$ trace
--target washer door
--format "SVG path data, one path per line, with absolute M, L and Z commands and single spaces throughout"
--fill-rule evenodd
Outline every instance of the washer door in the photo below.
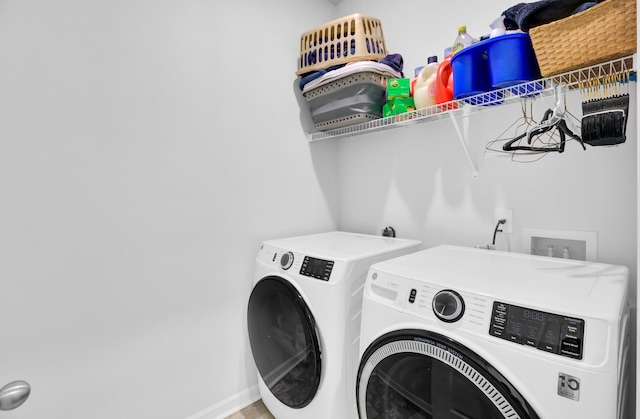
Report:
M 540 419 L 516 390 L 498 371 L 469 349 L 444 336 L 426 331 L 405 330 L 388 334 L 375 341 L 364 354 L 359 368 L 357 391 L 358 412 L 360 418 L 406 418 L 419 419 L 440 418 L 444 419 L 479 418 L 486 419 L 503 418 Z
M 248 330 L 251 348 L 257 368 L 264 382 L 277 399 L 291 408 L 302 408 L 309 404 L 315 395 L 319 386 L 321 370 L 321 353 L 314 318 L 305 302 L 292 284 L 286 280 L 275 276 L 270 276 L 264 278 L 256 284 L 249 299 L 248 310 Z

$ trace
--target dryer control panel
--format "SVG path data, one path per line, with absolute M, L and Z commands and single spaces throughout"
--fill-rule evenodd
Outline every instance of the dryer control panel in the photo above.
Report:
M 517 343 L 534 347 L 541 350 L 576 359 L 582 359 L 583 353 L 584 331 L 585 321 L 581 319 L 535 310 L 495 301 L 493 305 L 493 310 L 489 334 L 496 337 Z
M 300 274 L 306 276 L 318 279 L 325 281 L 329 281 L 332 270 L 334 265 L 334 261 L 332 261 L 314 258 L 309 256 L 305 256 L 300 270 Z

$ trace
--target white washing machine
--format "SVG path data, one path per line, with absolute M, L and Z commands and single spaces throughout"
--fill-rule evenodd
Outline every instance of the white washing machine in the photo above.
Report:
M 418 250 L 419 241 L 341 232 L 330 232 L 322 234 L 268 241 L 261 246 L 256 259 L 254 285 L 248 305 L 248 331 L 251 348 L 258 371 L 259 388 L 264 404 L 277 419 L 357 419 L 354 388 L 358 364 L 359 338 L 363 288 L 367 272 L 371 264 Z
M 440 418 L 514 418 L 538 419 L 595 418 L 610 419 L 627 417 L 627 396 L 629 337 L 628 268 L 618 266 L 452 246 L 439 246 L 373 265 L 367 276 L 363 301 L 360 363 L 356 389 L 359 418 L 364 419 L 394 418 L 413 419 Z

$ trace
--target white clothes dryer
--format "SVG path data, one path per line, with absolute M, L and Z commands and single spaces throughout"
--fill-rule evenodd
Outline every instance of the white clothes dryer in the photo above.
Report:
M 361 339 L 361 357 L 356 388 L 358 412 L 361 419 L 402 418 L 421 419 L 497 418 L 548 419 L 583 418 L 626 418 L 629 339 L 628 268 L 619 266 L 452 246 L 440 246 L 372 265 L 367 276 L 363 300 Z
M 254 286 L 249 300 L 247 322 L 251 349 L 258 372 L 258 384 L 263 403 L 277 419 L 357 419 L 354 390 L 358 364 L 359 338 L 363 288 L 367 272 L 371 264 L 419 250 L 420 241 L 340 232 L 329 232 L 321 234 L 267 241 L 262 244 L 256 258 Z

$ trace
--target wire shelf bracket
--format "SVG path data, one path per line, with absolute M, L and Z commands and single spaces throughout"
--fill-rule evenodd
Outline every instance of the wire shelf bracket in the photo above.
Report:
M 478 170 L 472 158 L 469 150 L 468 139 L 468 131 L 466 128 L 464 131 L 460 129 L 460 126 L 457 120 L 456 114 L 453 112 L 449 112 L 449 114 L 451 121 L 465 153 L 465 155 L 472 171 L 472 176 L 474 180 L 478 179 Z M 464 117 L 468 117 L 469 113 L 465 113 Z M 464 121 L 467 122 L 468 120 Z

